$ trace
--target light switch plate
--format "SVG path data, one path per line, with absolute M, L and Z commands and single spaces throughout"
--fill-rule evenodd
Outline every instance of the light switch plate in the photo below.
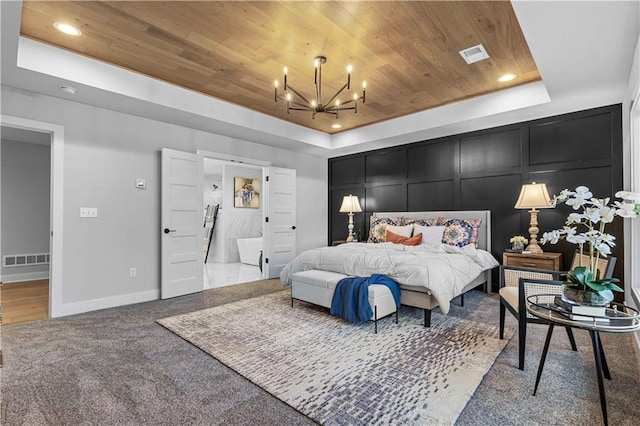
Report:
M 146 187 L 146 183 L 145 179 L 141 179 L 139 178 L 137 179 L 136 180 L 136 188 L 141 189 L 145 189 Z
M 83 218 L 94 218 L 98 217 L 98 208 L 82 207 L 80 209 L 80 217 Z

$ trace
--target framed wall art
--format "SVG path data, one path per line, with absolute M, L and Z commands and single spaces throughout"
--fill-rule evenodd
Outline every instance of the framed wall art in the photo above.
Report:
M 234 207 L 239 208 L 260 208 L 260 180 L 251 178 L 238 177 L 234 177 Z

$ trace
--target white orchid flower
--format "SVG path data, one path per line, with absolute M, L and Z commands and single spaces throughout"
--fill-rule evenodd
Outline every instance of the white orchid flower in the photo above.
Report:
M 593 207 L 591 208 L 586 208 L 584 212 L 584 216 L 591 222 L 595 224 L 596 224 L 601 221 L 600 209 L 598 208 Z
M 613 208 L 609 207 L 605 205 L 605 206 L 600 207 L 599 212 L 601 219 L 602 223 L 612 223 L 616 215 L 616 210 Z
M 605 257 L 610 254 L 611 254 L 610 246 L 604 243 L 601 243 L 594 246 L 595 250 L 596 250 L 604 257 Z
M 560 232 L 559 230 L 556 230 L 552 231 L 543 233 L 543 237 L 541 241 L 544 245 L 548 242 L 552 243 L 550 244 L 555 244 L 559 241 L 560 237 Z
M 608 205 L 610 200 L 609 198 L 601 199 L 595 198 L 591 198 L 590 200 L 591 204 L 595 207 L 601 208 L 606 206 Z
M 586 238 L 585 234 L 581 233 L 582 234 L 577 234 L 567 235 L 566 237 L 566 241 L 567 241 L 574 244 L 583 244 L 587 242 L 587 238 Z
M 640 193 L 635 192 L 623 191 L 620 191 L 616 192 L 615 197 L 620 198 L 624 200 L 631 201 L 634 203 L 640 203 Z
M 581 223 L 582 219 L 586 218 L 583 214 L 577 213 L 570 213 L 568 217 L 566 223 L 568 225 Z
M 635 204 L 625 203 L 621 203 L 617 201 L 614 203 L 617 209 L 616 213 L 617 215 L 624 218 L 635 218 L 637 215 L 636 210 L 636 206 Z

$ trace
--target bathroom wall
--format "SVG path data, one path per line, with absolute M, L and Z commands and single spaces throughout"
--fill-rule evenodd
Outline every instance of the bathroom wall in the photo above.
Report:
M 232 263 L 240 261 L 236 242 L 237 238 L 249 238 L 262 236 L 262 222 L 263 212 L 262 191 L 262 167 L 238 166 L 226 163 L 223 167 L 222 188 L 222 201 L 219 219 L 222 243 L 222 263 Z M 260 188 L 256 188 L 257 196 L 253 198 L 259 199 L 259 208 L 241 208 L 234 205 L 235 198 L 234 177 L 247 178 L 257 180 Z

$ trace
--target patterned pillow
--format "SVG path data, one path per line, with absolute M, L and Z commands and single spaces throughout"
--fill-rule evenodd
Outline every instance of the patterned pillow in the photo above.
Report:
M 371 216 L 370 221 L 370 225 L 369 236 L 367 242 L 370 243 L 380 243 L 385 241 L 386 226 L 389 225 L 399 226 L 402 221 L 402 217 L 388 218 L 383 218 L 379 217 Z
M 412 224 L 422 226 L 432 226 L 437 225 L 437 223 L 440 218 L 420 219 L 416 219 L 404 217 L 403 220 L 402 224 L 404 225 L 408 225 Z
M 481 223 L 482 219 L 449 219 L 444 222 L 445 230 L 442 239 L 443 243 L 460 247 L 477 243 L 478 229 Z

